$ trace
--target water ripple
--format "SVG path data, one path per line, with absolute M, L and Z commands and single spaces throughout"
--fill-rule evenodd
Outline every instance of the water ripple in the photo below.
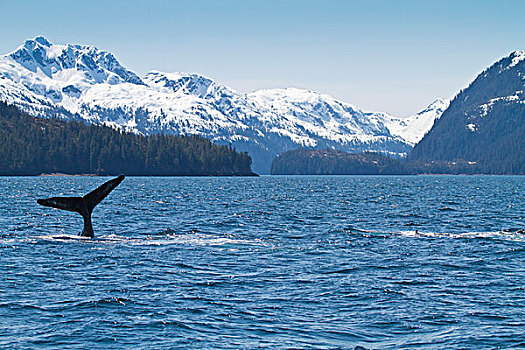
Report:
M 0 258 L 3 276 L 0 282 L 0 348 L 215 348 L 366 349 L 519 348 L 525 344 L 525 287 L 525 180 L 521 177 L 474 176 L 354 177 L 325 177 L 193 178 L 129 178 L 93 212 L 95 240 L 76 236 L 82 225 L 81 217 L 35 205 L 35 199 L 53 194 L 77 195 L 95 187 L 103 179 L 93 178 L 28 177 L 0 178 Z

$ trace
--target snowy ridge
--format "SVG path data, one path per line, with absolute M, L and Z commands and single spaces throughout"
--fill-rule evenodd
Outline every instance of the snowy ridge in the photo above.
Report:
M 449 103 L 439 99 L 423 111 L 407 119 L 395 118 L 385 113 L 365 112 L 354 106 L 321 93 L 293 88 L 259 90 L 245 95 L 199 74 L 150 72 L 141 78 L 121 65 L 112 54 L 91 46 L 75 45 L 54 45 L 42 36 L 32 40 L 28 40 L 11 54 L 0 56 L 0 100 L 13 104 L 32 115 L 45 117 L 56 116 L 66 119 L 78 117 L 94 123 L 102 123 L 124 130 L 142 134 L 162 133 L 181 134 L 198 134 L 219 143 L 233 143 L 239 150 L 248 151 L 254 160 L 254 171 L 266 173 L 273 157 L 287 150 L 300 147 L 333 148 L 354 152 L 369 150 L 404 156 L 428 130 Z
M 266 114 L 274 117 L 286 119 L 289 127 L 304 129 L 308 135 L 314 135 L 344 144 L 355 142 L 372 142 L 386 138 L 393 138 L 387 128 L 377 119 L 367 117 L 364 112 L 352 105 L 338 101 L 330 96 L 314 92 L 292 88 L 285 89 L 269 89 L 257 91 L 248 95 L 248 98 L 257 103 Z M 310 137 L 302 140 L 304 146 L 316 146 L 317 144 L 314 138 Z M 284 130 L 275 129 L 276 133 Z
M 407 118 L 385 117 L 385 122 L 392 135 L 398 136 L 402 138 L 410 144 L 413 145 L 417 144 L 432 127 L 436 119 L 437 120 L 448 107 L 451 101 L 442 99 L 436 99 L 425 109 Z

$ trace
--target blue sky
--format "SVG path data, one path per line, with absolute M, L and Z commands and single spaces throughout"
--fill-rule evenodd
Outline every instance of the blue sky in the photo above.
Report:
M 467 0 L 415 1 L 329 1 L 292 0 L 238 1 L 132 1 L 44 1 L 20 1 L 0 0 L 0 53 L 10 53 L 25 40 L 42 34 L 54 43 L 72 43 L 89 44 L 111 52 L 127 67 L 141 75 L 151 70 L 192 72 L 202 74 L 242 92 L 274 87 L 296 87 L 323 92 L 367 110 L 388 112 L 400 116 L 407 116 L 421 109 L 437 97 L 450 98 L 490 64 L 514 50 L 525 49 L 525 1 L 471 1 Z

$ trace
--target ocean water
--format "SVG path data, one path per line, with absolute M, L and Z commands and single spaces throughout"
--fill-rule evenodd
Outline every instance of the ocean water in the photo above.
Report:
M 484 176 L 306 177 L 212 178 L 128 178 L 95 209 L 93 216 L 95 239 L 77 238 L 83 226 L 80 215 L 37 205 L 35 199 L 59 195 L 83 195 L 109 178 L 96 177 L 0 177 L 0 348 L 27 349 L 43 348 L 82 349 L 220 349 L 224 348 L 351 349 L 453 349 L 525 348 L 525 232 L 525 182 L 525 177 Z

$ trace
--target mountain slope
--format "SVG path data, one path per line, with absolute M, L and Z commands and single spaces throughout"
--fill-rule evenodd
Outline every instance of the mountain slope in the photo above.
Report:
M 456 96 L 448 108 L 427 135 L 416 145 L 409 158 L 415 161 L 444 161 L 448 162 L 463 161 L 477 164 L 478 171 L 492 173 L 525 173 L 525 51 L 515 51 L 497 62 L 483 72 L 465 89 Z
M 268 173 L 272 158 L 284 151 L 301 147 L 332 148 L 351 152 L 376 151 L 402 156 L 409 152 L 415 139 L 424 134 L 415 123 L 383 113 L 365 112 L 356 107 L 320 93 L 296 89 L 271 89 L 242 94 L 210 79 L 196 74 L 151 72 L 142 78 L 122 66 L 112 54 L 90 46 L 76 45 L 54 45 L 41 36 L 27 41 L 11 54 L 0 57 L 0 100 L 13 104 L 32 115 L 46 117 L 57 116 L 64 119 L 80 118 L 92 123 L 103 123 L 118 129 L 146 135 L 160 133 L 182 135 L 197 134 L 220 144 L 231 144 L 240 150 L 249 152 L 253 159 L 254 171 Z M 435 115 L 421 117 L 431 124 Z M 403 138 L 410 134 L 411 140 Z

